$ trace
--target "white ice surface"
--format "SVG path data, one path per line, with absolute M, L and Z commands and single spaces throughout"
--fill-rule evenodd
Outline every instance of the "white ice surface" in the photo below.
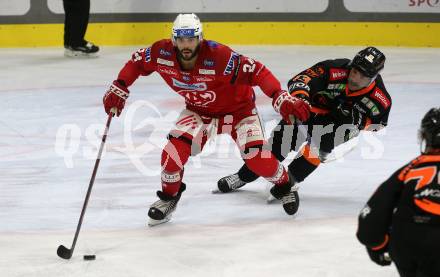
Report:
M 323 165 L 300 186 L 301 206 L 297 216 L 288 217 L 279 204 L 266 205 L 267 185 L 263 179 L 247 186 L 237 193 L 224 195 L 210 194 L 219 178 L 238 169 L 241 163 L 228 136 L 221 136 L 199 158 L 191 159 L 185 171 L 186 190 L 171 222 L 152 228 L 146 227 L 147 211 L 150 204 L 156 200 L 155 191 L 160 188 L 158 172 L 162 145 L 176 115 L 183 107 L 183 101 L 166 86 L 157 75 L 139 79 L 131 89 L 131 95 L 123 115 L 113 120 L 107 143 L 107 151 L 101 163 L 74 256 L 69 262 L 58 258 L 55 251 L 60 243 L 70 247 L 95 159 L 100 136 L 96 131 L 107 120 L 101 105 L 103 93 L 136 47 L 114 48 L 104 47 L 98 59 L 74 60 L 63 58 L 61 49 L 0 49 L 0 252 L 0 276 L 264 276 L 377 276 L 398 276 L 394 267 L 382 268 L 370 262 L 364 249 L 355 238 L 357 214 L 374 189 L 395 170 L 419 153 L 416 134 L 421 117 L 431 107 L 440 104 L 439 49 L 382 48 L 388 59 L 383 74 L 387 89 L 393 98 L 393 106 L 387 131 L 375 137 L 382 141 L 383 153 L 371 159 L 370 151 L 379 149 L 362 136 L 356 149 L 345 156 L 343 160 Z M 360 47 L 235 47 L 242 53 L 265 63 L 284 84 L 293 74 L 323 59 L 354 56 Z M 264 121 L 274 123 L 278 118 L 267 100 L 259 92 L 258 105 Z M 129 122 L 127 116 L 139 100 L 147 100 L 159 110 L 138 109 Z M 60 135 L 63 127 L 75 128 L 70 139 L 64 141 Z M 83 254 L 97 254 L 97 259 L 91 263 L 82 260 Z M 59 155 L 70 149 L 77 150 L 70 158 Z M 130 133 L 135 149 L 127 148 Z

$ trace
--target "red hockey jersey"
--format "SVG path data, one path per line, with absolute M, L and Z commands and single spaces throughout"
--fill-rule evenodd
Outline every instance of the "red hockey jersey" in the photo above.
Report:
M 155 42 L 151 47 L 141 49 L 135 52 L 119 73 L 118 80 L 123 80 L 128 88 L 140 75 L 146 76 L 156 71 L 174 91 L 185 98 L 187 109 L 191 110 L 200 114 L 215 117 L 234 113 L 245 109 L 249 110 L 255 107 L 253 86 L 259 86 L 266 95 L 272 97 L 274 93 L 281 90 L 280 83 L 264 65 L 257 61 L 239 54 L 228 47 L 213 41 L 201 40 L 200 48 L 195 67 L 191 70 L 182 70 L 177 59 L 177 54 L 170 38 Z

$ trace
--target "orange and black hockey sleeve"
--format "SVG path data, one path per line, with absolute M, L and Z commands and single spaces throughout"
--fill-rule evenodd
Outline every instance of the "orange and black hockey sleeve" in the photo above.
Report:
M 382 249 L 386 244 L 392 217 L 393 211 L 400 197 L 403 187 L 403 183 L 398 178 L 398 176 L 404 167 L 402 167 L 378 187 L 365 206 L 361 211 L 358 218 L 358 229 L 356 235 L 359 241 L 366 246 L 373 249 Z
M 313 87 L 319 85 L 319 83 L 325 82 L 325 74 L 326 70 L 324 64 L 319 63 L 307 69 L 296 75 L 287 82 L 288 90 L 291 95 L 307 100 L 309 100 L 313 91 Z

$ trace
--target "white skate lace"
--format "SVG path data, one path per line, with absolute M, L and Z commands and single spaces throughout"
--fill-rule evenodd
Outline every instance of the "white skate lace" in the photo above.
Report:
M 234 174 L 226 177 L 225 178 L 228 185 L 231 189 L 236 189 L 244 185 L 246 183 L 242 181 L 239 178 L 238 174 Z
M 294 193 L 297 189 L 296 187 L 292 187 L 290 192 L 281 198 L 281 201 L 283 205 L 285 204 L 292 203 L 297 201 L 295 195 L 295 193 Z
M 159 210 L 165 215 L 167 215 L 174 211 L 174 210 L 176 206 L 176 202 L 175 200 L 167 201 L 159 200 L 155 202 L 150 206 Z

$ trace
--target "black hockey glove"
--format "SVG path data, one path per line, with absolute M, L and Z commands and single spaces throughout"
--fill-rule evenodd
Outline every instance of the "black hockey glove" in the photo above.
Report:
M 338 123 L 343 124 L 353 124 L 353 117 L 351 116 L 353 108 L 351 107 L 346 103 L 339 103 L 336 107 L 336 108 L 331 111 L 331 114 L 332 116 Z
M 355 106 L 356 107 L 353 107 L 351 112 L 352 120 L 352 124 L 356 126 L 357 128 L 362 130 L 365 126 L 365 117 L 363 113 Z
M 340 102 L 336 107 L 336 108 L 331 111 L 331 115 L 334 119 L 336 124 L 347 125 L 353 125 L 347 129 L 344 138 L 344 142 L 346 142 L 353 138 L 358 136 L 362 128 L 363 114 L 356 108 L 344 102 Z
M 367 247 L 367 251 L 369 256 L 372 261 L 379 265 L 384 266 L 388 266 L 391 264 L 391 260 L 388 254 L 388 246 L 385 246 L 384 248 L 377 250 L 372 250 L 372 249 Z

